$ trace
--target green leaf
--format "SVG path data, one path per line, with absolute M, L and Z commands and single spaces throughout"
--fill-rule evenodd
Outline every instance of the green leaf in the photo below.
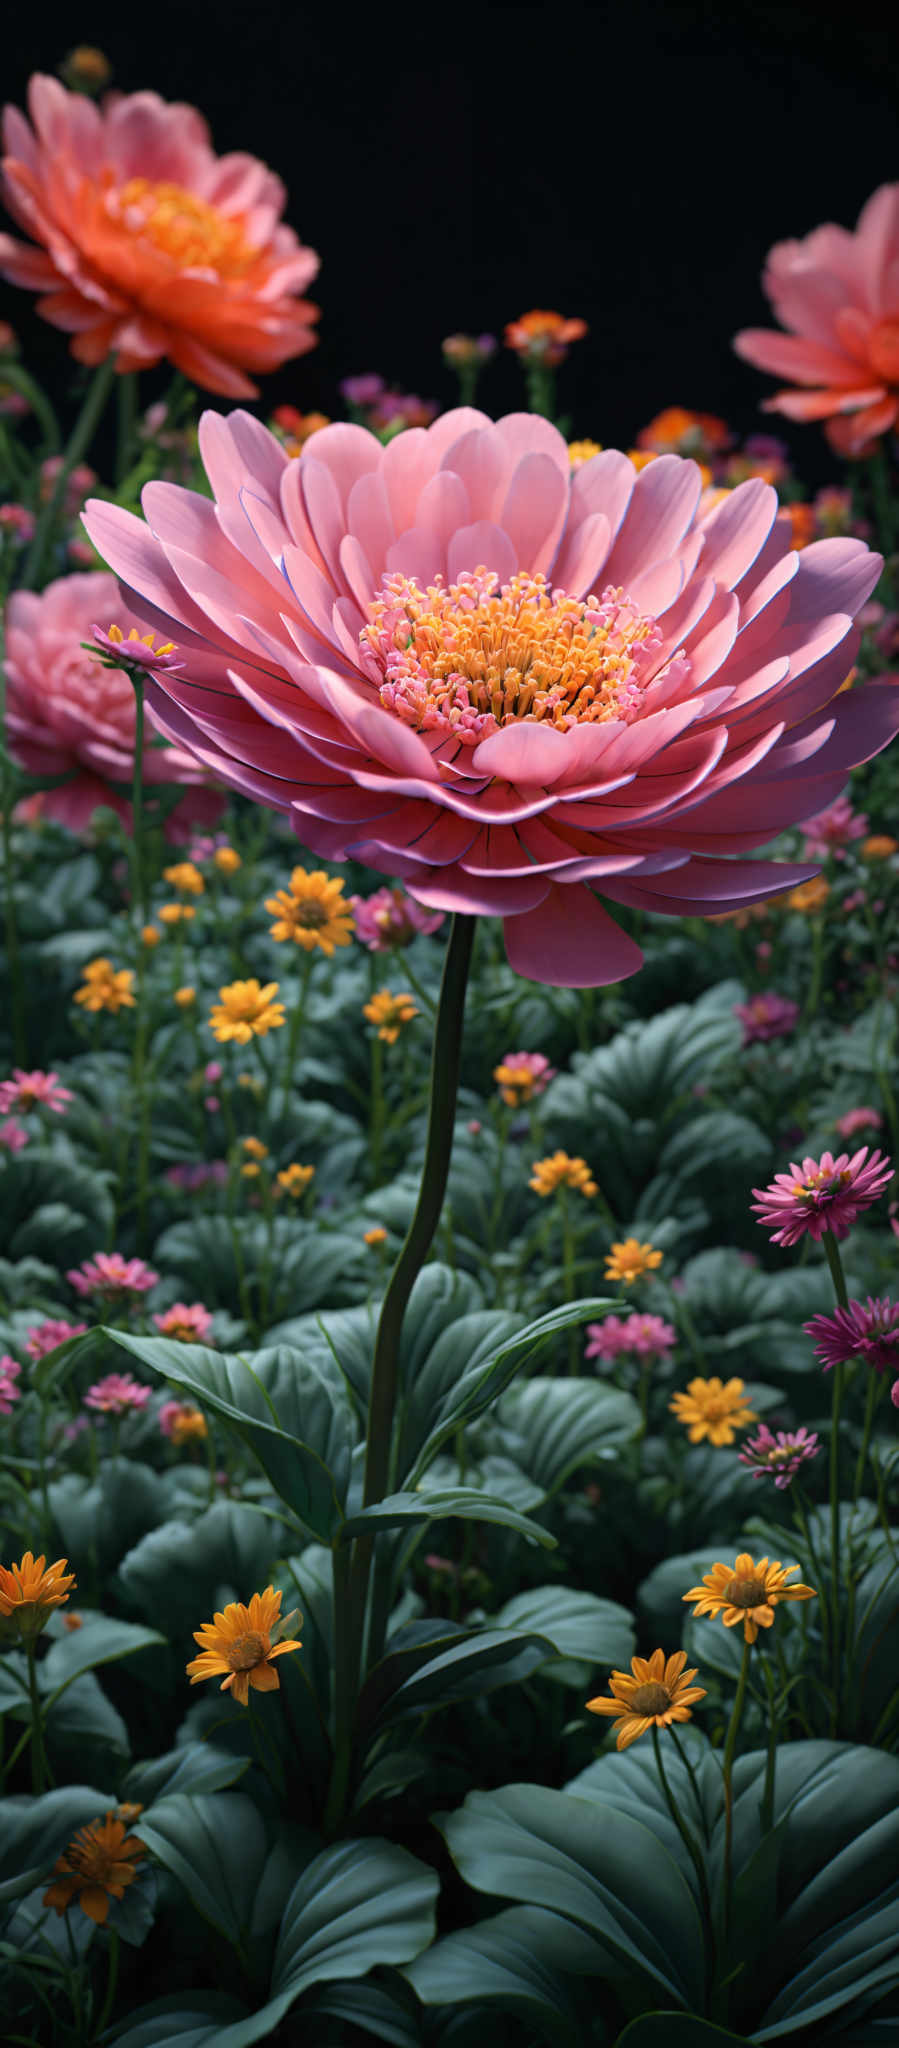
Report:
M 79 1828 L 104 1815 L 115 1803 L 114 1795 L 88 1786 L 76 1784 L 32 1798 L 17 1794 L 4 1800 L 4 1822 L 0 1844 L 0 1904 L 15 1900 L 49 1877 L 55 1862 Z
M 485 2001 L 522 2018 L 560 2048 L 574 2048 L 584 2037 L 569 1979 L 608 1973 L 609 1955 L 591 1934 L 560 1915 L 537 1907 L 516 1907 L 443 1937 L 402 1972 L 425 2006 Z
M 328 1542 L 339 1526 L 357 1430 L 346 1391 L 334 1363 L 319 1359 L 313 1364 L 301 1353 L 282 1346 L 245 1357 L 219 1353 L 202 1346 L 136 1336 L 120 1331 L 112 1333 L 118 1344 L 228 1422 L 251 1448 L 274 1488 L 310 1534 Z
M 152 1621 L 164 1613 L 169 1641 L 184 1644 L 185 1654 L 194 1654 L 192 1632 L 226 1599 L 246 1599 L 250 1592 L 266 1584 L 277 1542 L 272 1522 L 241 1501 L 220 1500 L 191 1521 L 171 1520 L 146 1534 L 123 1559 L 117 1576 L 126 1598 Z
M 496 1524 L 510 1528 L 535 1543 L 554 1549 L 557 1540 L 548 1531 L 505 1503 L 486 1495 L 478 1489 L 461 1487 L 447 1490 L 426 1490 L 416 1493 L 398 1492 L 348 1518 L 341 1532 L 344 1541 L 369 1529 L 402 1527 L 407 1523 L 449 1519 L 464 1519 Z
M 251 1920 L 256 1893 L 268 1852 L 266 1830 L 254 1802 L 242 1794 L 228 1791 L 191 1795 L 176 1793 L 161 1799 L 135 1823 L 134 1830 L 166 1869 L 179 1880 L 199 1913 L 235 1947 L 242 1949 Z
M 483 1412 L 516 1374 L 546 1345 L 572 1326 L 600 1316 L 620 1304 L 610 1298 L 598 1297 L 560 1306 L 521 1329 L 510 1331 L 508 1317 L 484 1314 L 462 1318 L 439 1338 L 422 1373 L 410 1384 L 409 1403 L 412 1418 L 408 1442 L 404 1437 L 399 1470 L 418 1433 L 420 1448 L 406 1485 L 414 1487 L 438 1451 L 463 1423 Z M 502 1333 L 500 1343 L 496 1341 L 497 1325 Z
M 215 1991 L 198 1990 L 175 1993 L 135 2009 L 110 2037 L 116 2048 L 248 2048 L 272 2032 L 267 2013 L 249 2014 L 235 1999 Z
M 450 1639 L 445 1647 L 431 1646 L 437 1653 L 426 1657 L 392 1690 L 378 1718 L 382 1726 L 409 1713 L 417 1713 L 485 1692 L 496 1686 L 522 1682 L 552 1655 L 552 1644 L 539 1634 L 502 1628 L 487 1628 L 465 1633 L 461 1641 Z M 388 1677 L 385 1666 L 393 1667 L 398 1677 L 404 1662 L 404 1651 L 398 1650 L 370 1675 L 369 1685 L 380 1678 L 382 1688 Z M 362 1715 L 365 1693 L 359 1707 Z
M 122 1786 L 122 1799 L 139 1802 L 145 1808 L 151 1807 L 157 1800 L 175 1793 L 207 1793 L 228 1788 L 240 1778 L 249 1766 L 249 1758 L 233 1754 L 210 1743 L 186 1743 L 162 1755 L 133 1765 Z
M 132 1655 L 136 1652 L 166 1644 L 166 1638 L 157 1632 L 98 1614 L 86 1615 L 81 1628 L 54 1639 L 38 1668 L 41 1690 L 50 1696 L 49 1705 L 81 1674 Z
M 407 1963 L 433 1940 L 435 1907 L 439 1884 L 436 1874 L 403 1848 L 378 1837 L 333 1844 L 312 1860 L 295 1886 L 284 1913 L 275 1954 L 271 1988 L 273 2012 L 279 2019 L 302 1990 L 319 1981 L 364 1976 L 372 1967 Z
M 356 1981 L 311 1992 L 304 2001 L 303 2018 L 313 2014 L 339 2019 L 368 2035 L 391 2044 L 391 2048 L 422 2048 L 418 2006 L 400 1981 L 396 1989 L 376 1982 Z M 405 1991 L 408 2007 L 398 1994 Z
M 73 1472 L 50 1484 L 48 1491 L 51 1509 L 61 1538 L 60 1548 L 70 1558 L 89 1560 L 93 1557 L 100 1576 L 113 1569 L 126 1552 L 157 1524 L 163 1511 L 164 1491 L 161 1476 L 143 1463 L 121 1457 L 103 1462 L 95 1481 Z
M 634 1439 L 641 1427 L 638 1403 L 628 1394 L 593 1379 L 532 1378 L 506 1390 L 497 1407 L 497 1421 L 506 1438 L 503 1445 L 548 1497 L 557 1491 L 573 1471 L 586 1464 L 614 1456 L 619 1446 Z
M 727 2048 L 727 2044 L 745 2043 L 750 2037 L 719 2026 L 697 2015 L 674 2011 L 658 2011 L 642 2015 L 630 2023 L 618 2037 L 615 2048 Z
M 559 1658 L 573 1659 L 590 1666 L 626 1667 L 635 1649 L 636 1641 L 632 1615 L 629 1610 L 615 1602 L 562 1585 L 544 1585 L 531 1588 L 506 1602 L 495 1618 L 497 1628 L 533 1630 L 549 1640 Z M 545 1676 L 554 1677 L 553 1663 L 545 1666 Z
M 509 1898 L 562 1914 L 595 1936 L 643 1988 L 658 1987 L 689 2007 L 700 2003 L 703 1995 L 703 1932 L 695 1898 L 687 1877 L 652 1830 L 630 1813 L 533 1784 L 518 1784 L 488 1793 L 472 1792 L 459 1812 L 437 1817 L 454 1861 L 469 1884 L 495 1898 Z

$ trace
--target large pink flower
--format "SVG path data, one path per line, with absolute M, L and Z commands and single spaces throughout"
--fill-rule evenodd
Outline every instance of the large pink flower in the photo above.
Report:
M 314 347 L 316 308 L 297 296 L 317 273 L 318 259 L 280 219 L 286 196 L 280 180 L 254 157 L 238 152 L 217 159 L 202 115 L 189 105 L 167 103 L 153 92 L 107 95 L 100 107 L 45 75 L 30 81 L 28 99 L 33 128 L 16 108 L 4 110 L 3 194 L 8 209 L 39 248 L 0 234 L 0 272 L 12 282 L 42 292 L 37 308 L 52 324 L 72 334 L 71 352 L 80 362 L 95 365 L 114 352 L 118 372 L 140 369 L 166 358 L 202 387 L 234 397 L 257 395 L 245 371 L 266 372 Z
M 804 239 L 781 242 L 770 250 L 762 282 L 777 317 L 789 333 L 754 328 L 740 332 L 733 341 L 737 353 L 756 367 L 787 379 L 788 386 L 766 402 L 765 408 L 799 421 L 826 420 L 831 443 L 843 454 L 856 455 L 895 425 L 899 412 L 899 184 L 881 186 L 865 204 L 854 232 L 832 224 L 822 225 Z
M 118 624 L 125 634 L 137 623 L 124 607 L 114 578 L 105 572 L 69 575 L 53 582 L 41 593 L 17 592 L 8 600 L 6 676 L 7 680 L 6 730 L 11 755 L 30 775 L 71 778 L 54 789 L 41 792 L 40 811 L 79 832 L 98 805 L 113 806 L 127 821 L 131 807 L 107 785 L 132 782 L 136 698 L 130 681 L 123 671 L 105 668 L 98 657 L 83 649 L 96 619 Z M 144 753 L 144 778 L 153 783 L 204 785 L 208 779 L 194 757 L 180 748 L 161 746 L 150 731 Z M 191 801 L 209 804 L 208 789 Z
M 205 415 L 199 436 L 215 501 L 165 482 L 145 487 L 146 524 L 117 506 L 93 502 L 85 524 L 143 618 L 178 644 L 186 666 L 149 684 L 160 728 L 237 789 L 288 812 L 303 844 L 325 859 L 356 858 L 400 880 L 425 908 L 503 916 L 508 956 L 517 971 L 554 984 L 593 985 L 633 973 L 643 958 L 596 898 L 677 914 L 716 913 L 782 890 L 812 871 L 742 857 L 761 842 L 834 800 L 850 766 L 879 751 L 899 727 L 899 689 L 881 684 L 837 695 L 856 654 L 853 618 L 876 582 L 881 560 L 855 539 L 831 539 L 791 552 L 772 487 L 752 479 L 700 514 L 701 474 L 693 462 L 662 456 L 638 474 L 626 456 L 608 449 L 572 473 L 565 440 L 539 415 L 513 415 L 495 423 L 465 407 L 387 444 L 354 424 L 323 428 L 295 460 L 249 415 Z

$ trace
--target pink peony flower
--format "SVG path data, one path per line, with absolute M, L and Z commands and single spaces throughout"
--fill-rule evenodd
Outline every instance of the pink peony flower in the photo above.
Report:
M 82 1323 L 70 1323 L 61 1319 L 47 1319 L 29 1330 L 25 1346 L 26 1353 L 31 1359 L 36 1360 L 46 1355 L 68 1340 L 86 1332 L 89 1325 Z
M 286 200 L 283 185 L 261 162 L 241 152 L 216 159 L 205 122 L 195 108 L 166 102 L 153 92 L 110 93 L 99 106 L 40 73 L 31 79 L 27 98 L 34 131 L 16 108 L 6 108 L 3 189 L 6 206 L 32 242 L 0 235 L 0 271 L 9 281 L 43 293 L 37 308 L 51 323 L 72 334 L 71 353 L 82 363 L 96 365 L 113 352 L 118 372 L 139 370 L 166 358 L 196 384 L 232 396 L 258 395 L 245 371 L 266 372 L 314 347 L 316 308 L 298 296 L 317 273 L 319 259 L 279 220 Z
M 4 1148 L 14 1154 L 22 1150 L 29 1143 L 29 1135 L 26 1129 L 13 1117 L 0 1123 L 0 1148 Z
M 130 1375 L 112 1372 L 94 1384 L 84 1396 L 84 1406 L 96 1411 L 120 1417 L 129 1412 L 138 1412 L 145 1408 L 150 1398 L 151 1388 L 135 1381 Z
M 353 896 L 349 900 L 355 919 L 355 936 L 373 952 L 380 953 L 404 946 L 418 933 L 427 935 L 436 931 L 445 920 L 442 912 L 431 914 L 421 909 L 417 903 L 400 888 L 383 887 L 368 898 Z
M 766 1189 L 752 1189 L 758 1200 L 751 1205 L 761 1226 L 772 1230 L 772 1242 L 787 1246 L 795 1244 L 806 1232 L 818 1242 L 828 1229 L 838 1239 L 845 1238 L 860 1213 L 878 1200 L 893 1177 L 892 1163 L 877 1150 L 868 1158 L 868 1147 L 863 1147 L 851 1157 L 843 1152 L 835 1160 L 830 1152 L 823 1153 L 819 1161 L 807 1156 L 800 1166 L 792 1163 L 788 1173 L 778 1174 Z
M 836 1120 L 835 1127 L 841 1137 L 848 1139 L 855 1135 L 859 1130 L 869 1128 L 877 1130 L 882 1127 L 883 1119 L 878 1109 L 868 1106 L 861 1106 L 850 1110 Z
M 854 232 L 832 224 L 820 226 L 804 239 L 779 242 L 770 250 L 762 282 L 777 317 L 789 333 L 754 328 L 740 332 L 733 343 L 738 354 L 757 368 L 787 379 L 789 385 L 765 403 L 765 410 L 779 412 L 795 420 L 828 421 L 828 438 L 839 453 L 859 456 L 895 425 L 899 411 L 899 327 L 896 279 L 899 262 L 899 184 L 881 186 L 865 204 Z
M 145 524 L 117 506 L 93 502 L 85 523 L 143 617 L 182 648 L 187 673 L 151 679 L 148 690 L 163 730 L 234 787 L 287 812 L 304 844 L 321 858 L 356 858 L 399 879 L 425 909 L 503 916 L 511 965 L 534 979 L 575 987 L 617 980 L 640 967 L 640 948 L 614 924 L 594 893 L 642 910 L 714 914 L 783 890 L 810 870 L 743 858 L 755 845 L 838 796 L 850 765 L 879 751 L 899 726 L 899 688 L 882 682 L 839 695 L 859 638 L 850 621 L 872 590 L 881 562 L 856 540 L 818 541 L 797 556 L 776 520 L 776 493 L 758 479 L 740 486 L 707 516 L 698 514 L 702 480 L 695 463 L 663 455 L 638 474 L 627 457 L 609 449 L 572 472 L 566 442 L 544 418 L 521 413 L 495 423 L 464 407 L 384 445 L 360 426 L 330 425 L 290 461 L 276 439 L 247 414 L 205 415 L 199 435 L 216 502 L 161 482 L 144 489 Z M 486 688 L 485 667 L 502 659 L 504 695 Z
M 761 1423 L 755 1437 L 746 1439 L 738 1455 L 739 1461 L 754 1468 L 755 1476 L 769 1475 L 774 1477 L 775 1486 L 779 1491 L 787 1488 L 803 1465 L 812 1460 L 822 1448 L 816 1432 L 809 1433 L 803 1426 L 794 1432 L 779 1431 L 773 1434 L 765 1423 Z
M 757 993 L 745 1004 L 734 1004 L 733 1012 L 743 1027 L 743 1047 L 758 1041 L 767 1041 L 779 1036 L 791 1034 L 798 1021 L 800 1012 L 797 1004 L 772 990 Z
M 599 1357 L 602 1362 L 610 1362 L 622 1354 L 635 1355 L 642 1358 L 661 1358 L 677 1344 L 676 1330 L 658 1315 L 635 1313 L 623 1319 L 613 1315 L 607 1317 L 603 1323 L 592 1323 L 587 1325 L 588 1342 L 585 1348 L 585 1358 Z
M 153 1321 L 161 1335 L 183 1342 L 204 1343 L 209 1339 L 213 1323 L 212 1315 L 201 1302 L 188 1305 L 178 1301 L 163 1313 L 154 1314 Z
M 62 577 L 38 594 L 19 590 L 10 597 L 7 614 L 7 736 L 12 757 L 31 775 L 72 778 L 54 789 L 41 792 L 41 812 L 76 831 L 83 829 L 97 805 L 111 805 L 127 824 L 131 806 L 109 786 L 132 781 L 136 701 L 131 683 L 123 671 L 106 668 L 80 644 L 91 637 L 92 622 L 98 615 L 118 623 L 125 635 L 135 625 L 110 574 L 99 572 Z M 182 749 L 160 744 L 150 735 L 144 751 L 144 777 L 152 783 L 201 785 L 206 779 L 194 758 Z
M 28 1072 L 15 1067 L 12 1078 L 0 1084 L 0 1114 L 16 1109 L 25 1114 L 39 1106 L 59 1114 L 65 1114 L 67 1104 L 74 1100 L 72 1092 L 60 1085 L 55 1071 L 46 1072 L 39 1070 Z
M 865 1305 L 853 1299 L 847 1308 L 838 1306 L 831 1315 L 818 1315 L 803 1325 L 804 1332 L 815 1340 L 816 1354 L 824 1369 L 829 1370 L 839 1363 L 858 1358 L 880 1373 L 899 1369 L 899 1304 L 886 1297 L 875 1299 L 869 1296 Z
M 868 831 L 868 819 L 866 815 L 853 812 L 850 799 L 843 794 L 833 804 L 805 822 L 803 826 L 804 839 L 803 856 L 808 859 L 823 860 L 830 854 L 863 837 Z
M 150 1290 L 158 1281 L 159 1275 L 139 1258 L 125 1259 L 118 1253 L 96 1252 L 92 1261 L 84 1261 L 80 1268 L 69 1269 L 66 1276 L 73 1287 L 81 1296 L 95 1295 L 102 1299 L 112 1299 L 123 1296 L 137 1296 Z
M 19 1399 L 21 1391 L 16 1384 L 21 1372 L 21 1365 L 9 1354 L 2 1354 L 0 1358 L 0 1414 L 10 1414 L 15 1401 Z

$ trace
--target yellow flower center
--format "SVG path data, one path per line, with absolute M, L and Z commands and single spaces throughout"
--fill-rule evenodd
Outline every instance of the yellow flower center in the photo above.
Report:
M 671 1696 L 666 1686 L 659 1682 L 647 1682 L 637 1687 L 628 1704 L 629 1711 L 644 1716 L 655 1716 L 666 1712 L 671 1705 Z
M 243 219 L 230 217 L 183 187 L 168 181 L 157 182 L 134 176 L 123 185 L 109 189 L 105 201 L 107 213 L 132 236 L 149 241 L 179 269 L 212 270 L 225 279 L 240 279 L 250 270 L 257 259 L 258 250 L 245 239 Z
M 740 1608 L 748 1609 L 765 1604 L 767 1597 L 767 1587 L 758 1577 L 735 1577 L 729 1581 L 725 1591 L 725 1598 L 728 1604 Z
M 225 1653 L 231 1670 L 235 1672 L 249 1670 L 265 1660 L 271 1647 L 268 1638 L 257 1632 L 252 1631 L 237 1638 L 227 1649 Z
M 496 574 L 482 567 L 446 587 L 441 578 L 424 589 L 414 577 L 386 576 L 361 636 L 362 657 L 384 705 L 410 727 L 474 745 L 517 720 L 544 721 L 563 731 L 581 722 L 632 721 L 640 714 L 645 688 L 654 671 L 661 633 L 654 619 L 644 616 L 621 589 L 610 588 L 581 602 L 548 588 L 544 576 L 518 572 L 501 588 Z

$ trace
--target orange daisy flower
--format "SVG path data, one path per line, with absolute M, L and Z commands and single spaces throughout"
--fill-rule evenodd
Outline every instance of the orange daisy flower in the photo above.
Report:
M 126 1820 L 140 1813 L 140 1806 L 130 1805 L 120 1809 L 120 1818 L 109 1811 L 103 1820 L 98 1819 L 78 1831 L 54 1866 L 54 1879 L 43 1897 L 43 1904 L 62 1915 L 76 1899 L 83 1912 L 94 1922 L 101 1925 L 107 1920 L 111 1899 L 121 1900 L 125 1890 L 139 1874 L 133 1865 L 148 1852 L 139 1838 L 127 1834 Z
M 230 1603 L 194 1633 L 194 1639 L 201 1647 L 201 1654 L 186 1665 L 192 1684 L 224 1674 L 220 1690 L 231 1690 L 233 1697 L 242 1705 L 248 1705 L 249 1688 L 265 1691 L 279 1689 L 279 1677 L 271 1662 L 273 1658 L 301 1648 L 301 1640 L 286 1638 L 286 1631 L 300 1619 L 297 1610 L 282 1619 L 280 1615 L 282 1594 L 269 1585 L 262 1594 L 254 1593 L 248 1605 Z
M 695 1615 L 719 1616 L 726 1627 L 733 1627 L 742 1621 L 744 1625 L 744 1641 L 755 1643 L 759 1627 L 770 1628 L 773 1623 L 775 1606 L 782 1600 L 803 1600 L 817 1596 L 815 1590 L 802 1584 L 786 1585 L 799 1566 L 785 1568 L 777 1561 L 770 1562 L 766 1556 L 756 1564 L 748 1553 L 738 1555 L 733 1566 L 716 1562 L 701 1584 L 682 1596 L 685 1601 L 696 1601 Z
M 17 1624 L 22 1635 L 38 1635 L 50 1610 L 68 1601 L 70 1587 L 76 1583 L 75 1575 L 66 1573 L 67 1558 L 62 1558 L 47 1567 L 44 1554 L 36 1558 L 28 1550 L 19 1562 L 8 1569 L 0 1565 L 0 1616 Z
M 733 1444 L 737 1430 L 758 1419 L 746 1402 L 742 1378 L 732 1378 L 725 1383 L 717 1375 L 707 1379 L 697 1377 L 689 1382 L 687 1390 L 675 1393 L 668 1405 L 679 1421 L 688 1427 L 689 1441 L 696 1445 L 706 1438 L 715 1446 L 727 1446 Z
M 691 1706 L 706 1695 L 705 1689 L 693 1686 L 691 1682 L 697 1675 L 697 1668 L 685 1670 L 687 1652 L 680 1650 L 666 1659 L 662 1649 L 656 1649 L 648 1659 L 634 1656 L 631 1661 L 631 1674 L 613 1670 L 610 1679 L 611 1697 L 601 1696 L 586 1703 L 588 1711 L 613 1717 L 617 1720 L 616 1747 L 622 1751 L 653 1726 L 664 1727 L 691 1719 Z

